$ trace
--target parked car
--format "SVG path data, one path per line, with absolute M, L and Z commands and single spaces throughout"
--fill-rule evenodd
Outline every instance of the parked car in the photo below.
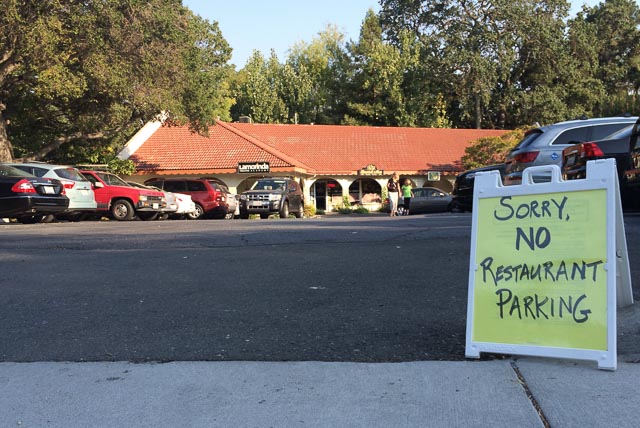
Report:
M 240 203 L 239 212 L 240 218 L 247 219 L 250 214 L 259 214 L 262 219 L 268 218 L 270 214 L 279 214 L 280 218 L 287 218 L 291 212 L 298 218 L 302 218 L 304 214 L 304 199 L 303 192 L 298 182 L 289 177 L 271 177 L 269 178 L 262 178 L 256 181 L 251 188 L 240 195 Z
M 630 139 L 630 160 L 627 168 L 624 172 L 624 191 L 627 201 L 627 208 L 635 210 L 640 209 L 640 119 L 633 127 Z
M 524 137 L 510 152 L 506 158 L 506 169 L 504 179 L 505 185 L 521 184 L 524 169 L 532 166 L 553 165 L 562 166 L 562 152 L 566 147 L 583 142 L 603 139 L 615 132 L 636 122 L 639 117 L 622 116 L 616 117 L 572 120 L 535 128 L 526 132 Z M 536 182 L 547 182 L 551 180 L 551 173 L 532 173 L 532 179 Z
M 115 220 L 123 221 L 131 220 L 136 216 L 142 220 L 150 220 L 156 217 L 166 206 L 166 200 L 163 192 L 155 190 L 138 188 L 131 186 L 119 177 L 111 173 L 99 171 L 85 170 L 80 171 L 87 179 L 93 183 L 99 213 L 108 215 Z
M 38 177 L 43 177 L 56 179 L 62 182 L 65 189 L 65 194 L 69 199 L 69 205 L 67 210 L 63 213 L 57 214 L 56 217 L 78 222 L 88 214 L 96 212 L 97 204 L 92 184 L 81 174 L 79 170 L 71 166 L 58 165 L 54 165 L 41 162 L 31 162 L 29 163 L 7 163 L 7 164 Z
M 431 187 L 413 188 L 414 196 L 411 198 L 409 210 L 409 214 L 444 212 L 451 211 L 452 198 L 450 194 L 439 189 Z M 405 207 L 403 198 L 400 198 L 398 205 L 398 215 L 403 215 Z
M 505 171 L 505 164 L 496 164 L 468 170 L 458 175 L 454 183 L 452 194 L 452 211 L 472 211 L 475 176 L 479 172 L 483 172 L 496 170 L 500 173 L 501 179 L 504 177 Z
M 186 218 L 195 219 L 210 217 L 217 218 L 225 218 L 230 211 L 226 193 L 206 179 L 198 178 L 154 178 L 145 181 L 143 184 L 156 187 L 165 191 L 176 193 L 189 194 L 196 205 L 196 209 L 194 214 L 188 214 Z
M 127 183 L 135 187 L 161 191 L 164 193 L 166 201 L 166 207 L 162 209 L 157 219 L 163 220 L 169 218 L 178 219 L 182 219 L 187 215 L 194 215 L 196 212 L 196 207 L 190 195 L 163 191 L 155 187 L 131 181 L 127 181 Z
M 634 174 L 628 172 L 633 170 L 633 153 L 638 134 L 640 130 L 640 118 L 636 123 L 610 135 L 605 139 L 587 142 L 570 146 L 563 150 L 563 156 L 562 169 L 563 177 L 567 180 L 586 178 L 587 161 L 608 158 L 614 158 L 616 162 L 617 174 L 619 181 L 622 203 L 625 208 L 640 208 L 639 194 L 629 184 L 629 177 L 633 182 Z
M 204 178 L 208 180 L 213 187 L 226 194 L 226 199 L 228 206 L 226 218 L 231 219 L 239 217 L 239 195 L 232 193 L 227 186 L 227 185 L 215 178 Z
M 27 224 L 40 222 L 45 215 L 62 213 L 68 209 L 69 201 L 62 183 L 58 180 L 45 177 L 38 177 L 8 165 L 0 164 L 0 218 L 16 218 L 19 222 Z

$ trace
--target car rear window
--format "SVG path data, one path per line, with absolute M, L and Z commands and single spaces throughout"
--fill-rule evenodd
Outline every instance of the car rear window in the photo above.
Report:
M 33 177 L 33 175 L 28 172 L 24 171 L 23 170 L 6 165 L 0 165 L 0 176 L 25 177 Z
M 77 170 L 74 168 L 57 168 L 53 170 L 60 178 L 67 179 L 77 181 L 87 181 L 85 177 Z
M 524 149 L 536 140 L 539 136 L 543 134 L 542 130 L 536 129 L 535 130 L 529 131 L 525 136 L 512 150 L 513 151 L 521 149 Z

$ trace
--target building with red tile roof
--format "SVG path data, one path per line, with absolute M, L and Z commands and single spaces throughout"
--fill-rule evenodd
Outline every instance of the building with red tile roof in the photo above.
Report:
M 133 137 L 119 155 L 120 159 L 131 159 L 137 167 L 137 179 L 143 180 L 152 176 L 214 177 L 226 183 L 232 191 L 243 192 L 259 177 L 267 175 L 294 176 L 303 184 L 306 198 L 320 209 L 328 209 L 341 204 L 344 196 L 348 196 L 351 201 L 373 208 L 380 204 L 383 194 L 381 190 L 393 172 L 411 180 L 414 186 L 432 186 L 450 192 L 456 174 L 462 171 L 461 159 L 467 147 L 478 138 L 503 135 L 507 131 L 464 129 L 408 128 L 324 125 L 299 125 L 232 123 L 219 121 L 208 129 L 208 137 L 190 131 L 187 126 L 173 126 L 151 121 Z

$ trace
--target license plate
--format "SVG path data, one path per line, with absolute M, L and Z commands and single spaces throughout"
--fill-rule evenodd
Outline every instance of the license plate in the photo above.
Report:
M 53 187 L 51 186 L 43 186 L 42 185 L 43 193 L 48 194 L 55 194 L 55 191 Z
M 263 201 L 255 201 L 251 204 L 254 206 L 264 206 L 266 203 Z
M 159 208 L 159 204 L 157 203 L 153 203 L 152 205 L 153 209 L 157 209 Z
M 90 195 L 89 194 L 89 190 L 87 189 L 80 189 L 80 194 L 84 196 Z

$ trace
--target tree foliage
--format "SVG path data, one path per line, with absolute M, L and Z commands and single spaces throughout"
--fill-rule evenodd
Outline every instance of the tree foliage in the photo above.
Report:
M 68 162 L 83 161 L 94 155 L 110 157 L 119 145 L 146 121 L 164 111 L 173 121 L 188 121 L 195 130 L 205 130 L 214 120 L 216 114 L 227 118 L 230 103 L 225 93 L 230 68 L 226 65 L 230 58 L 231 49 L 223 38 L 216 23 L 209 23 L 183 7 L 180 0 L 105 0 L 101 1 L 23 0 L 4 0 L 0 6 L 0 91 L 4 120 L 0 121 L 0 146 L 9 147 L 8 136 L 15 156 Z
M 185 8 L 179 0 L 3 0 L 0 4 L 0 161 L 14 156 L 64 162 L 107 163 L 142 124 L 160 114 L 171 122 L 188 123 L 194 131 L 205 133 L 215 119 L 238 120 L 242 115 L 264 123 L 303 123 L 389 126 L 515 129 L 536 122 L 543 124 L 581 116 L 615 115 L 623 112 L 640 113 L 640 8 L 635 0 L 606 0 L 568 19 L 568 0 L 380 0 L 380 12 L 367 11 L 357 40 L 349 40 L 330 24 L 309 42 L 296 42 L 281 63 L 273 51 L 267 59 L 257 50 L 239 72 L 228 65 L 231 50 L 216 23 L 204 20 Z M 486 140 L 469 155 L 469 165 L 495 161 L 508 141 Z

